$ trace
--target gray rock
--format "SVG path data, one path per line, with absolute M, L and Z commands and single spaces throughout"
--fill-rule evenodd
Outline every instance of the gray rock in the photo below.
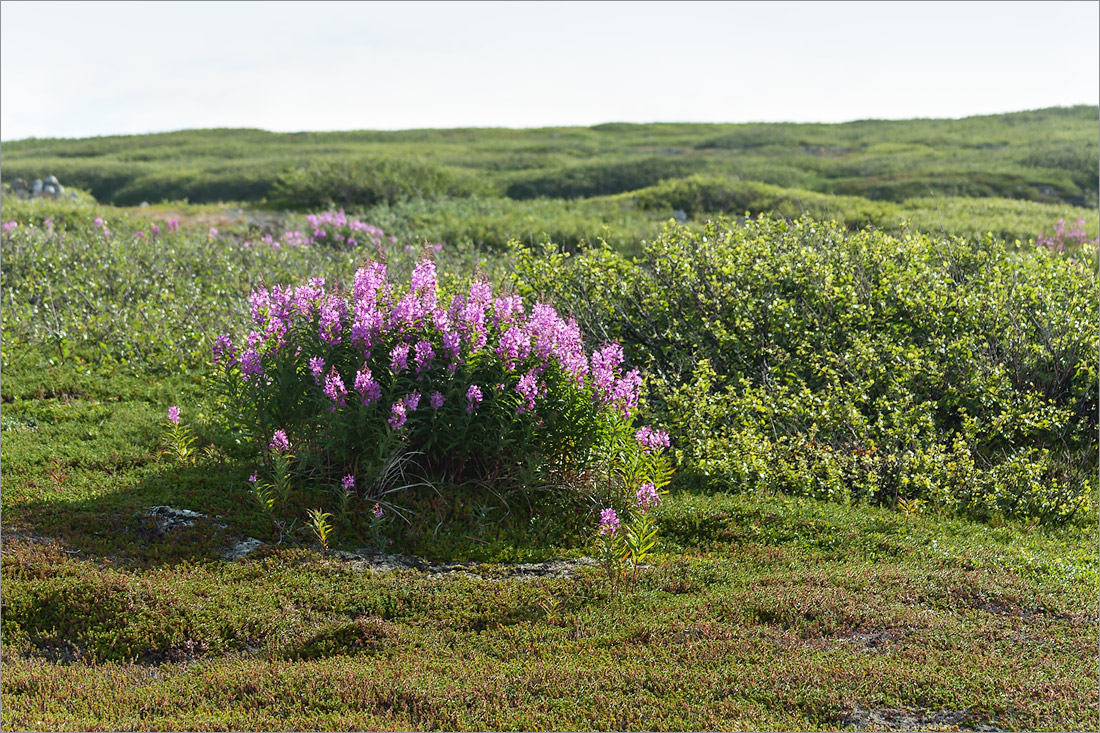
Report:
M 148 511 L 147 515 L 154 518 L 161 531 L 170 531 L 179 527 L 192 525 L 195 519 L 205 518 L 206 515 L 186 509 L 179 509 L 168 506 L 154 506 Z
M 257 539 L 249 537 L 239 541 L 222 555 L 222 559 L 229 561 L 239 560 L 247 556 L 266 544 Z
M 346 565 L 347 569 L 360 572 L 391 572 L 399 570 L 417 570 L 431 577 L 442 577 L 450 575 L 463 575 L 491 580 L 528 580 L 536 578 L 561 578 L 570 577 L 580 569 L 598 566 L 598 561 L 591 558 L 580 558 L 553 560 L 539 563 L 487 563 L 463 562 L 431 564 L 416 556 L 384 554 L 366 550 L 357 552 L 336 552 L 333 556 L 335 560 Z

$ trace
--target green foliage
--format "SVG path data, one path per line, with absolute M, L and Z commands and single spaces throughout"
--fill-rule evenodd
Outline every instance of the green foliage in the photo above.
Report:
M 704 213 L 737 215 L 770 213 L 777 217 L 796 219 L 805 214 L 811 214 L 818 218 L 835 220 L 854 228 L 870 225 L 883 226 L 886 221 L 897 218 L 898 207 L 886 202 L 875 202 L 855 196 L 833 196 L 800 189 L 787 189 L 759 182 L 734 180 L 713 176 L 695 175 L 684 179 L 664 181 L 660 184 L 624 195 L 622 200 L 631 201 L 644 210 L 674 211 L 682 210 L 689 216 L 696 216 Z
M 323 554 L 328 553 L 329 541 L 329 537 L 333 530 L 333 526 L 330 522 L 333 516 L 331 513 L 323 512 L 319 507 L 308 511 L 308 521 L 307 525 L 320 545 Z
M 763 218 L 740 227 L 711 222 L 699 235 L 675 226 L 645 248 L 646 260 L 631 262 L 603 248 L 588 250 L 576 257 L 518 249 L 519 276 L 532 290 L 571 309 L 586 330 L 623 341 L 633 359 L 650 371 L 651 401 L 663 423 L 675 426 L 675 444 L 690 473 L 724 487 L 811 495 L 843 502 L 868 500 L 891 505 L 918 497 L 935 510 L 988 518 L 996 516 L 1038 517 L 1047 522 L 1085 521 L 1096 505 L 1097 367 L 1096 276 L 1087 267 L 1040 251 L 1015 254 L 993 241 L 976 242 L 911 235 L 897 238 L 869 231 L 854 233 L 807 219 L 792 224 Z
M 574 249 L 582 242 L 605 241 L 619 251 L 638 251 L 642 240 L 655 237 L 661 227 L 656 216 L 630 210 L 617 204 L 598 201 L 569 201 L 542 199 L 515 201 L 505 198 L 469 197 L 460 199 L 414 200 L 376 206 L 366 211 L 362 217 L 407 242 L 438 242 L 448 246 L 471 246 L 483 251 L 503 254 L 509 241 L 515 239 L 532 246 L 546 242 L 552 242 Z
M 487 191 L 487 187 L 473 175 L 456 169 L 436 166 L 412 159 L 376 158 L 345 160 L 321 160 L 280 176 L 270 198 L 271 205 L 286 209 L 305 210 L 330 207 L 347 208 L 363 208 L 381 204 L 391 204 L 409 198 L 460 198 Z
M 963 196 L 914 198 L 898 202 L 874 201 L 858 196 L 839 196 L 801 189 L 784 188 L 763 183 L 712 176 L 695 175 L 682 179 L 664 181 L 657 185 L 611 198 L 609 202 L 658 213 L 666 217 L 680 209 L 690 217 L 702 218 L 708 215 L 755 216 L 766 214 L 793 220 L 807 214 L 819 219 L 836 221 L 851 229 L 869 227 L 901 233 L 916 231 L 981 239 L 992 236 L 1018 246 L 1034 244 L 1035 238 L 1059 220 L 1086 222 L 1085 230 L 1094 237 L 1100 229 L 1098 210 L 1033 201 L 990 197 L 972 198 Z
M 664 179 L 685 176 L 707 166 L 707 161 L 702 158 L 648 157 L 616 161 L 593 163 L 581 163 L 555 169 L 516 174 L 511 176 L 505 192 L 508 197 L 521 200 L 542 197 L 571 199 L 606 195 L 634 190 L 652 185 Z

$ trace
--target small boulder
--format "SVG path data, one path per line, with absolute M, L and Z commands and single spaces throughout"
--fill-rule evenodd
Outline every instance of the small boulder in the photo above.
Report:
M 168 506 L 153 506 L 146 515 L 155 519 L 159 528 L 162 532 L 170 531 L 179 527 L 191 526 L 195 519 L 205 518 L 206 515 L 186 509 L 179 509 Z

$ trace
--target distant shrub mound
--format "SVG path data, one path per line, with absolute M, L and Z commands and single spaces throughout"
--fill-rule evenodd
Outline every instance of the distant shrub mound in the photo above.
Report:
M 630 198 L 643 210 L 681 210 L 690 216 L 708 213 L 737 215 L 769 213 L 788 219 L 796 219 L 809 212 L 819 218 L 832 218 L 851 227 L 871 225 L 880 226 L 899 217 L 899 209 L 889 202 L 874 202 L 858 197 L 833 196 L 805 190 L 785 188 L 764 183 L 697 174 L 686 178 L 664 181 L 636 192 Z
M 281 208 L 300 210 L 331 207 L 346 208 L 363 208 L 380 204 L 390 204 L 413 198 L 461 198 L 488 192 L 487 186 L 472 174 L 455 169 L 430 165 L 414 159 L 390 158 L 361 158 L 350 160 L 322 160 L 279 176 L 268 203 Z
M 647 157 L 610 162 L 586 163 L 550 170 L 534 171 L 514 176 L 504 191 L 509 198 L 522 200 L 541 197 L 566 199 L 607 195 L 636 190 L 655 184 L 664 179 L 684 177 L 705 168 L 708 164 L 705 159 L 698 157 Z

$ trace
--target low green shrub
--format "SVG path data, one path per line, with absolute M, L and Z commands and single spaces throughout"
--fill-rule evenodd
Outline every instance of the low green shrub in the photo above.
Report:
M 664 179 L 686 176 L 699 171 L 709 165 L 706 159 L 699 157 L 646 157 L 594 163 L 581 163 L 549 170 L 524 171 L 511 176 L 504 193 L 510 198 L 523 200 L 542 197 L 566 199 L 599 196 L 635 190 L 655 184 Z
M 1097 410 L 1097 279 L 1087 266 L 1041 251 L 1013 253 L 997 242 L 848 231 L 805 218 L 792 224 L 763 217 L 742 227 L 714 221 L 697 233 L 673 226 L 645 247 L 645 261 L 631 261 L 601 247 L 573 256 L 516 247 L 521 283 L 573 313 L 587 332 L 622 341 L 631 359 L 650 372 L 650 403 L 662 421 L 677 427 L 677 447 L 688 474 L 747 491 L 777 490 L 838 500 L 886 503 L 922 499 L 934 510 L 987 518 L 998 516 L 1037 517 L 1047 522 L 1086 521 L 1096 502 Z
M 474 196 L 468 198 L 444 200 L 417 199 L 375 206 L 363 212 L 362 217 L 407 242 L 427 241 L 448 246 L 468 245 L 484 251 L 503 253 L 513 238 L 531 246 L 550 241 L 574 249 L 583 241 L 594 242 L 602 239 L 619 251 L 637 251 L 643 239 L 654 238 L 661 226 L 654 215 L 630 210 L 613 202 L 537 199 L 526 201 Z
M 489 186 L 472 173 L 458 169 L 435 166 L 415 159 L 370 157 L 347 160 L 324 159 L 282 175 L 276 182 L 268 203 L 276 207 L 295 210 L 326 208 L 362 208 L 384 203 L 393 203 L 407 198 L 460 197 L 489 192 Z
M 626 200 L 631 200 L 642 210 L 670 211 L 683 210 L 689 217 L 702 214 L 757 215 L 764 213 L 795 220 L 808 213 L 818 218 L 833 219 L 854 228 L 872 225 L 881 227 L 898 216 L 898 208 L 889 202 L 874 202 L 860 197 L 832 196 L 806 190 L 785 188 L 764 183 L 697 174 L 683 179 L 668 180 L 622 197 Z

